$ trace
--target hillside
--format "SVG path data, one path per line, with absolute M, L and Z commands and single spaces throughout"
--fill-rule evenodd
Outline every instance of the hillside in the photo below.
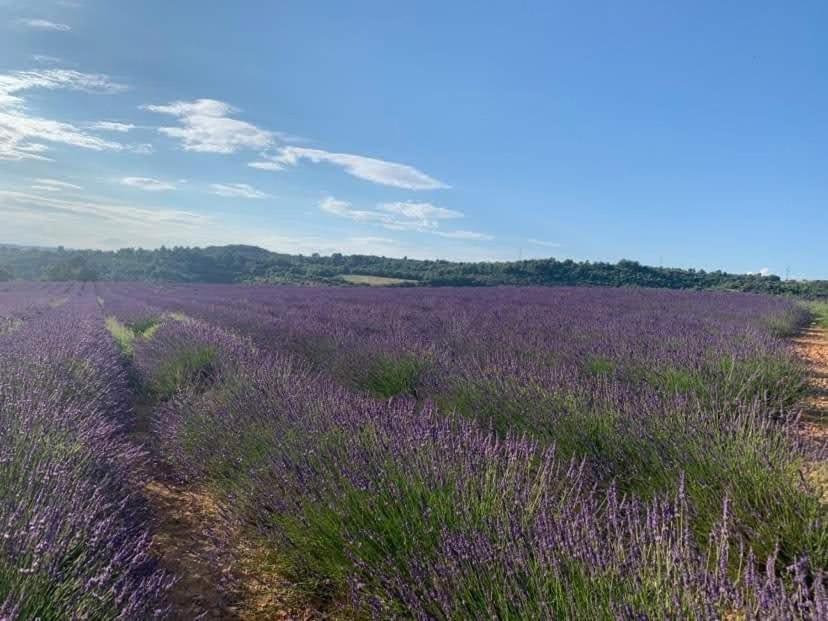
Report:
M 0 245 L 0 279 L 43 280 L 89 280 L 229 283 L 254 282 L 305 284 L 351 284 L 369 281 L 354 276 L 380 277 L 374 283 L 395 283 L 399 286 L 589 285 L 596 286 L 633 286 L 678 289 L 727 289 L 817 298 L 828 297 L 828 280 L 810 281 L 783 280 L 776 276 L 733 274 L 717 271 L 653 267 L 626 260 L 617 263 L 561 261 L 553 258 L 505 262 L 459 262 L 387 258 L 368 255 L 294 255 L 271 252 L 261 248 L 241 245 L 198 248 L 123 249 L 114 251 L 52 249 Z

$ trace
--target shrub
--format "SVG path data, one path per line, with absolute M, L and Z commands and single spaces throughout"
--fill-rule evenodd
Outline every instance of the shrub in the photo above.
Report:
M 355 377 L 354 381 L 356 386 L 380 398 L 388 398 L 401 395 L 407 395 L 416 396 L 418 384 L 423 373 L 427 366 L 426 362 L 412 355 L 392 356 L 380 354 L 367 360 L 362 368 L 354 369 L 350 371 Z
M 177 351 L 154 370 L 148 384 L 149 391 L 157 400 L 165 400 L 170 398 L 181 389 L 188 388 L 202 391 L 214 381 L 216 350 L 210 346 L 196 346 Z

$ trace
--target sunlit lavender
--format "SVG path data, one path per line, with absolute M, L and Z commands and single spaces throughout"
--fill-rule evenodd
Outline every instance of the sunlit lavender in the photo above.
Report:
M 575 289 L 407 290 L 391 291 L 209 286 L 147 287 L 106 285 L 107 311 L 133 320 L 137 311 L 169 317 L 152 337 L 136 343 L 134 362 L 146 385 L 165 396 L 157 411 L 158 435 L 181 477 L 212 484 L 280 554 L 291 577 L 321 601 L 349 601 L 355 610 L 381 618 L 410 615 L 423 618 L 588 618 L 589 613 L 619 618 L 710 618 L 731 611 L 758 618 L 819 618 L 824 604 L 820 576 L 826 564 L 825 511 L 795 476 L 799 453 L 788 431 L 802 388 L 802 370 L 778 334 L 807 320 L 803 311 L 781 299 L 733 294 Z
M 0 559 L 0 614 L 3 618 L 50 619 L 77 618 L 149 618 L 165 616 L 165 597 L 171 578 L 159 570 L 150 553 L 144 508 L 135 491 L 142 463 L 141 451 L 125 442 L 121 431 L 130 413 L 124 368 L 119 353 L 103 327 L 103 318 L 91 290 L 75 287 L 33 286 L 0 293 L 0 313 L 18 327 L 0 338 L 0 464 L 2 555 Z
M 783 338 L 807 321 L 806 312 L 787 300 L 745 294 L 589 289 L 379 290 L 235 286 L 161 286 L 99 283 L 93 287 L 13 284 L 0 291 L 0 314 L 10 327 L 0 338 L 2 424 L 5 501 L 0 510 L 5 537 L 0 588 L 6 617 L 149 618 L 168 614 L 166 594 L 175 579 L 155 560 L 141 488 L 147 448 L 155 452 L 179 483 L 208 490 L 247 537 L 265 546 L 298 596 L 334 618 L 501 619 L 715 619 L 820 619 L 828 617 L 823 573 L 828 563 L 825 508 L 798 472 L 806 454 L 791 432 L 802 396 L 804 371 Z M 128 433 L 137 400 L 152 411 L 150 446 L 143 446 Z

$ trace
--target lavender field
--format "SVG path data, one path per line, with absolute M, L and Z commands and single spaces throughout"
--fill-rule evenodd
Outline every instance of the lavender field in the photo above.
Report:
M 0 619 L 303 618 L 364 619 L 827 619 L 828 512 L 803 465 L 821 457 L 795 433 L 807 372 L 787 340 L 809 322 L 808 311 L 789 300 L 749 294 L 627 289 L 562 288 L 386 289 L 203 285 L 4 283 L 0 293 Z M 247 591 L 219 582 L 200 586 L 185 564 L 165 561 L 163 531 L 147 489 L 161 481 L 206 496 L 233 538 L 210 537 L 216 566 L 255 548 L 255 566 L 220 568 L 237 582 L 278 573 L 280 589 L 264 604 L 245 601 Z M 205 604 L 202 590 L 221 594 L 222 603 Z

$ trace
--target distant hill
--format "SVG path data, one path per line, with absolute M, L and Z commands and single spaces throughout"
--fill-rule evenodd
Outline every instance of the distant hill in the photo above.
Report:
M 364 284 L 402 286 L 584 285 L 603 286 L 632 286 L 680 289 L 723 289 L 793 295 L 811 298 L 828 297 L 828 280 L 810 281 L 783 280 L 779 277 L 644 266 L 635 261 L 623 260 L 617 263 L 561 261 L 552 258 L 504 262 L 458 262 L 388 258 L 368 255 L 352 255 L 310 256 L 275 253 L 258 247 L 239 245 L 198 248 L 123 249 L 116 251 L 72 250 L 61 248 L 35 248 L 0 244 L 0 277 L 34 280 L 104 280 L 229 283 L 254 282 L 332 285 Z

